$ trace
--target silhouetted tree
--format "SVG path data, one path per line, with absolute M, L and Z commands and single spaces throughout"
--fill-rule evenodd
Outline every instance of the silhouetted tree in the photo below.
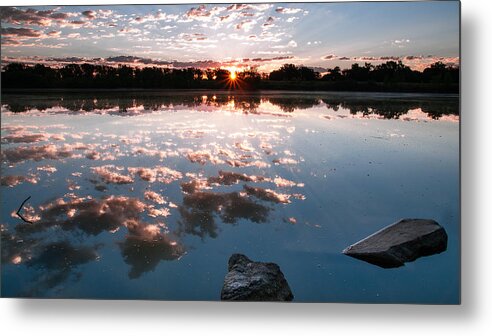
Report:
M 2 87 L 7 88 L 158 88 L 181 89 L 204 88 L 227 88 L 230 77 L 230 71 L 223 69 L 210 69 L 202 70 L 197 68 L 171 69 L 152 66 L 140 68 L 123 65 L 113 66 L 94 64 L 68 64 L 58 68 L 46 66 L 42 64 L 28 65 L 17 63 L 9 63 L 2 68 Z M 329 69 L 321 79 L 319 73 L 308 67 L 291 64 L 285 64 L 267 74 L 259 74 L 256 69 L 238 71 L 237 76 L 241 84 L 236 87 L 243 89 L 253 89 L 261 87 L 263 82 L 274 81 L 311 82 L 320 80 L 340 83 L 341 88 L 355 89 L 359 88 L 353 83 L 382 83 L 388 87 L 393 87 L 397 83 L 427 83 L 439 88 L 448 88 L 459 83 L 459 68 L 436 62 L 421 72 L 412 69 L 401 62 L 389 61 L 378 65 L 367 63 L 362 66 L 356 63 L 349 68 L 342 71 L 339 67 Z M 302 85 L 296 87 L 309 89 L 309 85 Z

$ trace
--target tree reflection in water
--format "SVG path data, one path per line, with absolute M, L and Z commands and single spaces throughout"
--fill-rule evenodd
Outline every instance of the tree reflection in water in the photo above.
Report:
M 167 110 L 193 109 L 207 111 L 220 110 L 226 108 L 232 111 L 240 111 L 246 114 L 264 114 L 263 105 L 269 103 L 285 114 L 322 105 L 335 111 L 341 108 L 349 110 L 351 114 L 378 115 L 388 119 L 394 119 L 405 115 L 408 111 L 420 108 L 432 119 L 437 119 L 445 115 L 459 115 L 458 97 L 452 98 L 448 97 L 442 98 L 438 96 L 421 98 L 417 96 L 404 99 L 393 98 L 388 96 L 383 96 L 379 98 L 363 99 L 356 96 L 346 96 L 323 94 L 314 94 L 298 96 L 294 95 L 256 94 L 219 93 L 205 95 L 191 92 L 170 94 L 155 92 L 118 92 L 109 94 L 102 91 L 96 95 L 86 93 L 72 94 L 48 93 L 43 95 L 41 99 L 33 99 L 33 95 L 22 95 L 8 94 L 2 97 L 3 109 L 13 112 L 21 113 L 33 110 L 75 114 L 86 113 L 100 113 L 125 116 L 137 115 L 154 111 Z

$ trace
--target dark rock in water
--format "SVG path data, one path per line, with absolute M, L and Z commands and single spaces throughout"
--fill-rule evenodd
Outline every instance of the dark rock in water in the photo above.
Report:
M 292 301 L 293 295 L 287 282 L 278 265 L 274 263 L 255 262 L 248 259 L 245 255 L 239 254 L 233 254 L 230 258 L 228 264 L 228 273 L 225 278 L 221 294 L 221 300 L 234 301 Z
M 443 227 L 433 220 L 425 219 L 403 219 L 398 222 L 391 225 L 348 247 L 342 253 L 347 255 L 379 266 L 385 268 L 391 268 L 403 266 L 405 262 L 413 261 L 422 256 L 427 256 L 443 252 L 447 249 L 447 235 Z

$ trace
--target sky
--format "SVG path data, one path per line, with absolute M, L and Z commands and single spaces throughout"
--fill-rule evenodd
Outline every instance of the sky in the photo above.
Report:
M 128 64 L 138 66 L 192 67 L 256 68 L 260 71 L 271 71 L 286 63 L 309 66 L 321 72 L 336 65 L 346 69 L 353 63 L 366 63 L 378 64 L 390 60 L 399 60 L 415 69 L 420 70 L 437 61 L 454 65 L 459 62 L 459 1 L 427 1 L 423 2 L 387 2 L 226 4 L 137 5 L 1 7 L 1 49 L 3 62 L 17 61 L 45 63 L 56 65 L 77 62 L 89 62 L 101 64 Z

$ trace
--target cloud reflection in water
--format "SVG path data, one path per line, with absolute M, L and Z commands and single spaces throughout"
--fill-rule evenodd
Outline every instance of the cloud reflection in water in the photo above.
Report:
M 303 168 L 303 160 L 289 148 L 290 137 L 303 129 L 292 122 L 304 109 L 309 109 L 310 117 L 330 123 L 327 119 L 370 118 L 413 120 L 442 118 L 448 120 L 459 119 L 457 111 L 439 100 L 422 102 L 418 99 L 407 102 L 381 98 L 370 102 L 319 95 L 311 97 L 267 95 L 242 95 L 216 94 L 203 97 L 203 93 L 171 96 L 145 94 L 142 98 L 130 93 L 124 96 L 94 98 L 89 94 L 46 99 L 24 104 L 23 98 L 5 96 L 2 115 L 8 117 L 43 118 L 63 116 L 94 118 L 93 129 L 79 129 L 77 124 L 43 126 L 8 124 L 2 126 L 2 196 L 14 195 L 17 188 L 33 188 L 35 183 L 62 183 L 70 191 L 64 196 L 42 201 L 41 205 L 24 209 L 25 215 L 35 220 L 33 224 L 14 222 L 2 227 L 2 262 L 47 271 L 30 290 L 31 295 L 40 295 L 72 279 L 76 280 L 85 265 L 98 259 L 101 244 L 116 243 L 123 259 L 129 268 L 128 275 L 132 280 L 156 269 L 161 261 L 179 260 L 187 252 L 188 236 L 218 238 L 222 224 L 269 223 L 273 213 L 306 196 L 292 189 L 305 187 L 292 173 L 287 179 L 281 176 Z M 300 220 L 290 217 L 284 221 L 289 225 L 297 224 Z M 80 236 L 89 239 L 81 245 Z M 87 181 L 95 185 L 87 189 Z M 183 112 L 176 117 L 175 111 Z

